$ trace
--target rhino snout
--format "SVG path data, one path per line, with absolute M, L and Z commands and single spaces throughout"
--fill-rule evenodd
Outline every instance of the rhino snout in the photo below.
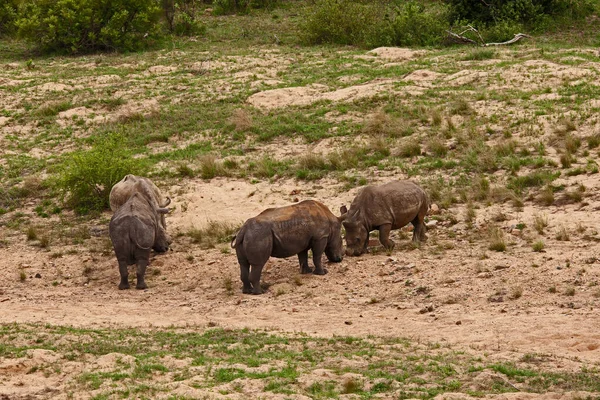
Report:
M 347 248 L 346 251 L 346 255 L 349 256 L 360 256 L 362 253 L 363 252 L 359 249 L 355 249 Z

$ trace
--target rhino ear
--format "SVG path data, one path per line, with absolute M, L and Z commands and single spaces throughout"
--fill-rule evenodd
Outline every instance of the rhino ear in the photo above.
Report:
M 162 214 L 167 214 L 171 211 L 167 208 L 163 207 L 156 209 L 157 213 Z
M 346 219 L 347 215 L 347 210 L 348 212 L 346 205 L 343 205 L 340 209 L 340 218 L 339 216 L 340 221 L 342 221 Z

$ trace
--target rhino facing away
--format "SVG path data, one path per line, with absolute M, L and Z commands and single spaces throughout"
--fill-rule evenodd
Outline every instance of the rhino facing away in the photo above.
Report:
M 170 211 L 159 205 L 153 190 L 153 185 L 148 185 L 147 178 L 143 178 L 131 186 L 131 193 L 124 203 L 117 208 L 109 224 L 109 233 L 119 266 L 120 280 L 119 289 L 129 289 L 128 274 L 128 265 L 137 264 L 136 274 L 137 280 L 135 289 L 146 289 L 145 276 L 145 271 L 149 263 L 151 248 L 158 252 L 167 252 L 170 242 L 164 226 L 164 215 Z M 111 204 L 113 204 L 112 197 L 114 191 L 111 191 Z
M 114 212 L 120 207 L 135 193 L 140 191 L 142 186 L 143 185 L 148 196 L 162 208 L 166 207 L 170 204 L 171 200 L 168 196 L 163 196 L 159 188 L 149 178 L 128 174 L 120 181 L 112 187 L 109 197 L 110 208 Z M 164 214 L 161 217 L 161 225 L 166 231 L 166 222 Z
M 352 256 L 358 256 L 366 252 L 369 241 L 369 233 L 374 230 L 379 230 L 379 240 L 384 247 L 391 250 L 396 243 L 389 239 L 390 230 L 401 228 L 411 222 L 414 227 L 412 242 L 418 242 L 422 240 L 426 240 L 424 218 L 429 208 L 429 200 L 424 190 L 414 183 L 409 181 L 395 181 L 379 186 L 368 186 L 362 189 L 352 202 L 349 211 L 344 205 L 341 209 L 342 214 L 347 213 L 343 224 L 346 231 L 346 254 Z
M 262 269 L 270 257 L 283 258 L 298 255 L 300 266 L 300 273 L 304 274 L 313 272 L 308 264 L 308 251 L 312 249 L 314 266 L 314 274 L 323 275 L 328 272 L 322 265 L 322 256 L 324 252 L 331 262 L 341 262 L 343 255 L 343 247 L 341 233 L 342 217 L 337 217 L 322 203 L 312 200 L 306 200 L 297 204 L 276 208 L 271 208 L 264 211 L 257 216 L 247 220 L 232 241 L 232 246 L 235 250 L 240 266 L 240 274 L 243 285 L 243 293 L 262 294 L 260 280 Z

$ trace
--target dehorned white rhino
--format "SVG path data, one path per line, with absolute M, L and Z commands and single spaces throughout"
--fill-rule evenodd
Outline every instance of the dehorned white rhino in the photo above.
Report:
M 243 293 L 261 294 L 260 278 L 263 267 L 271 256 L 278 258 L 285 258 L 297 254 L 300 265 L 300 272 L 304 274 L 312 272 L 308 264 L 308 251 L 312 249 L 314 266 L 314 274 L 321 275 L 327 274 L 327 270 L 323 268 L 321 259 L 324 252 L 331 262 L 341 262 L 343 255 L 343 247 L 341 235 L 341 218 L 336 216 L 323 204 L 313 200 L 306 200 L 299 203 L 284 207 L 267 209 L 255 217 L 248 219 L 233 239 L 231 245 L 235 249 L 240 268 L 243 287 Z
M 357 256 L 366 252 L 369 240 L 369 233 L 374 230 L 379 230 L 379 238 L 382 245 L 388 249 L 392 249 L 395 245 L 393 241 L 389 239 L 390 230 L 402 228 L 410 222 L 414 225 L 413 241 L 418 242 L 426 239 L 424 219 L 429 209 L 429 202 L 428 197 L 424 190 L 414 183 L 409 181 L 395 181 L 379 186 L 367 186 L 361 190 L 352 202 L 349 211 L 344 205 L 340 210 L 345 216 L 344 227 L 346 231 L 346 255 Z
M 137 278 L 136 289 L 142 289 L 148 288 L 145 282 L 145 270 L 149 263 L 151 248 L 160 253 L 168 250 L 170 241 L 165 229 L 164 215 L 170 211 L 166 207 L 170 202 L 170 198 L 161 205 L 158 201 L 160 197 L 160 191 L 149 179 L 128 175 L 111 190 L 110 198 L 111 208 L 115 204 L 115 212 L 109 224 L 109 233 L 118 262 L 121 281 L 118 289 L 129 289 L 127 265 L 137 264 L 136 272 Z

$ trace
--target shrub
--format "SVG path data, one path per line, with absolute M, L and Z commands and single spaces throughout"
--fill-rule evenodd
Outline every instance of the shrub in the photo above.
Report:
M 4 0 L 2 5 L 0 5 L 0 37 L 4 35 L 9 34 L 14 31 L 15 27 L 14 24 L 17 18 L 18 4 L 17 0 Z
M 302 28 L 306 41 L 311 44 L 332 43 L 370 47 L 389 45 L 405 46 L 416 45 L 440 45 L 445 35 L 445 30 L 449 28 L 448 19 L 448 9 L 446 5 L 438 3 L 421 3 L 416 1 L 400 2 L 381 2 L 342 0 L 318 0 L 305 16 Z
M 147 169 L 147 164 L 142 160 L 133 158 L 132 154 L 126 147 L 124 137 L 118 134 L 110 134 L 97 140 L 91 149 L 78 151 L 67 155 L 58 168 L 57 176 L 54 181 L 54 186 L 62 195 L 66 205 L 74 209 L 79 213 L 86 213 L 90 211 L 97 211 L 108 208 L 110 189 L 127 174 L 144 175 Z
M 266 8 L 271 9 L 277 4 L 277 0 L 214 0 L 213 3 L 214 9 L 214 13 L 217 15 L 233 14 L 236 13 L 240 14 L 244 14 L 248 13 L 252 9 L 257 9 Z
M 34 42 L 43 50 L 73 53 L 79 53 L 100 50 L 134 50 L 144 46 L 157 36 L 160 8 L 155 0 L 27 0 L 22 6 L 15 24 L 21 36 Z
M 446 35 L 445 31 L 449 28 L 449 10 L 447 6 L 435 2 L 431 3 L 426 7 L 424 2 L 408 1 L 397 8 L 392 24 L 394 34 L 393 39 L 393 44 L 397 46 L 433 46 L 441 44 L 442 40 Z
M 198 11 L 197 6 L 198 2 L 194 0 L 162 0 L 163 11 L 168 30 L 173 33 L 179 36 L 190 36 L 201 35 L 206 32 L 206 26 L 199 21 L 196 17 Z

